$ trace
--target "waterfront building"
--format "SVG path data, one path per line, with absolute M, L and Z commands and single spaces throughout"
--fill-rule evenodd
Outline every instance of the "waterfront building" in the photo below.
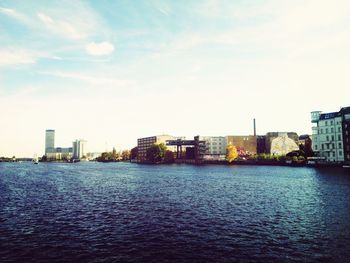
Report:
M 266 151 L 268 153 L 274 155 L 285 155 L 293 151 L 298 151 L 299 149 L 299 137 L 297 133 L 293 132 L 268 132 L 265 137 Z
M 55 130 L 51 129 L 47 129 L 45 132 L 45 155 L 47 155 L 49 153 L 53 153 L 55 150 Z
M 239 156 L 243 156 L 242 157 L 256 154 L 257 152 L 257 136 L 252 135 L 240 136 L 234 136 L 230 135 L 232 136 L 227 136 L 227 143 L 232 145 L 236 147 Z
M 316 125 L 312 127 L 312 139 L 313 143 L 312 146 L 315 156 L 324 158 L 325 162 L 344 162 L 344 153 L 343 132 L 342 111 L 337 112 L 323 113 L 320 111 L 312 111 L 311 114 L 311 122 Z
M 257 154 L 267 153 L 266 146 L 266 136 L 262 135 L 258 135 L 256 139 L 257 139 Z
M 203 162 L 204 159 L 212 160 L 214 159 L 210 159 L 210 155 L 206 155 L 207 149 L 206 141 L 200 139 L 200 136 L 195 136 L 193 140 L 185 140 L 185 138 L 178 138 L 174 140 L 166 140 L 166 143 L 167 147 L 176 147 L 176 159 L 181 162 L 186 161 L 184 162 L 196 163 L 198 164 Z M 183 152 L 184 147 L 185 148 L 185 152 Z
M 73 158 L 76 159 L 83 159 L 87 157 L 86 154 L 86 145 L 87 141 L 82 139 L 80 139 L 73 142 Z
M 137 158 L 137 162 L 144 162 L 146 161 L 146 157 L 147 149 L 151 147 L 154 144 L 159 144 L 161 143 L 166 144 L 166 141 L 169 140 L 183 139 L 185 137 L 176 137 L 169 135 L 156 135 L 158 136 L 153 136 L 141 138 L 140 137 L 137 141 L 137 147 L 138 151 Z M 169 150 L 173 151 L 177 151 L 175 146 L 167 146 Z
M 51 152 L 46 153 L 47 160 L 55 161 L 58 160 L 69 160 L 72 158 L 73 154 L 73 148 L 71 147 L 57 147 Z
M 206 159 L 213 160 L 225 160 L 227 143 L 227 137 L 223 136 L 199 136 L 199 140 L 201 141 L 205 141 L 205 154 L 204 158 Z
M 343 140 L 344 158 L 344 162 L 350 164 L 350 107 L 345 107 L 340 110 L 342 117 L 342 122 Z

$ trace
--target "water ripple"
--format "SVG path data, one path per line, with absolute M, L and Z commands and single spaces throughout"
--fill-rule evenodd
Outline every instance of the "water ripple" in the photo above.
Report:
M 303 261 L 312 262 L 329 261 L 346 262 L 350 256 L 350 177 L 342 170 L 317 170 L 305 168 L 265 167 L 189 166 L 185 165 L 153 166 L 120 163 L 108 164 L 90 163 L 60 164 L 0 163 L 0 262 L 238 262 L 298 262 Z

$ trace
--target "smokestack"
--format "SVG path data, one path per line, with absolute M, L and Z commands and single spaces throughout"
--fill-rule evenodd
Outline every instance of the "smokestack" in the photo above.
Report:
M 254 136 L 256 136 L 256 121 L 254 117 L 253 121 L 254 131 Z

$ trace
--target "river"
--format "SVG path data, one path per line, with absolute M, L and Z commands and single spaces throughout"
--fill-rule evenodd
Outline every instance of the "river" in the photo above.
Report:
M 257 166 L 232 166 L 210 165 L 203 166 L 181 165 L 167 165 L 157 166 L 126 163 L 42 163 L 38 165 L 24 163 L 0 163 L 0 262 L 237 262 L 288 262 L 299 261 L 316 262 L 325 261 L 342 262 L 350 260 L 350 172 L 344 169 L 327 169 Z

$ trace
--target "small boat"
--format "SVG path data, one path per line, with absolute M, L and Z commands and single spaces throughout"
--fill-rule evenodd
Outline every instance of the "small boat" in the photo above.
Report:
M 343 168 L 350 168 L 350 165 L 343 165 Z

